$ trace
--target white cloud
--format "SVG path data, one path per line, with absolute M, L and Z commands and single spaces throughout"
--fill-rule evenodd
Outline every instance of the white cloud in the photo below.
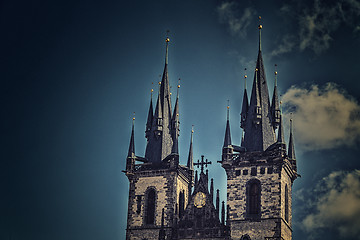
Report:
M 313 210 L 314 212 L 307 215 L 302 221 L 302 225 L 305 230 L 310 233 L 315 233 L 319 230 L 330 230 L 335 229 L 339 235 L 340 238 L 354 237 L 360 239 L 360 189 L 360 170 L 355 170 L 350 172 L 339 171 L 333 172 L 326 177 L 322 179 L 322 181 L 316 185 L 315 189 L 312 190 L 312 195 L 316 197 L 308 210 Z
M 243 38 L 246 37 L 247 33 L 247 29 L 250 24 L 253 20 L 254 19 L 255 11 L 251 8 L 249 7 L 244 9 L 243 13 L 239 14 L 237 10 L 237 4 L 234 2 L 224 2 L 219 6 L 217 7 L 217 11 L 219 16 L 220 22 L 225 24 L 228 25 L 230 32 L 233 36 L 237 35 Z
M 283 106 L 285 110 L 284 117 L 288 119 L 291 111 L 293 115 L 296 146 L 303 150 L 317 150 L 334 148 L 345 145 L 350 146 L 356 145 L 360 138 L 360 107 L 357 101 L 333 83 L 328 83 L 322 87 L 313 84 L 309 89 L 293 86 L 282 96 Z

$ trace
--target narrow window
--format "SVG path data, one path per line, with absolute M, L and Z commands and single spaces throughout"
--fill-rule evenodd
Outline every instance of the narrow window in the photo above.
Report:
M 289 222 L 289 206 L 288 191 L 288 187 L 286 183 L 285 188 L 285 218 L 286 222 Z
M 146 207 L 145 223 L 148 224 L 154 224 L 155 220 L 155 191 L 154 189 L 150 189 L 147 194 Z
M 179 218 L 181 218 L 183 216 L 185 201 L 184 191 L 181 191 L 179 195 Z
M 141 211 L 141 195 L 138 195 L 137 198 L 137 211 L 135 211 L 139 214 Z
M 235 172 L 236 176 L 240 176 L 241 172 L 240 170 L 236 170 Z
M 248 186 L 248 213 L 251 215 L 258 215 L 260 212 L 260 182 L 257 180 L 251 180 Z

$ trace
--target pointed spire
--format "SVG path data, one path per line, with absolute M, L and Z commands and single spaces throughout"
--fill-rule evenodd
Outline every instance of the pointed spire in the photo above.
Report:
M 180 129 L 179 128 L 180 123 L 179 118 L 179 93 L 180 83 L 180 79 L 179 77 L 179 82 L 177 88 L 177 96 L 173 114 L 172 124 L 172 128 L 173 142 L 172 153 L 178 154 L 178 138 Z
M 282 116 L 281 107 L 280 108 L 280 114 L 279 125 L 278 134 L 277 143 L 284 143 L 285 145 L 284 134 L 282 119 Z M 280 106 L 281 106 L 281 102 L 282 103 L 280 100 Z
M 149 136 L 149 134 L 151 130 L 153 121 L 153 106 L 152 101 L 153 89 L 151 89 L 151 93 L 150 104 L 149 108 L 147 121 L 146 126 L 146 131 L 145 131 L 147 139 Z
M 135 113 L 134 111 L 134 116 L 132 120 L 132 128 L 130 141 L 128 153 L 128 158 L 134 157 L 135 155 L 135 150 L 134 135 L 134 125 L 135 117 Z
M 160 90 L 159 88 L 159 94 L 158 93 L 157 103 L 156 105 L 154 117 L 155 121 L 157 120 L 155 119 L 161 119 L 162 117 L 162 107 L 160 94 Z M 161 88 L 161 82 L 159 82 L 159 87 L 160 89 Z M 159 124 L 158 122 L 157 124 Z
M 278 134 L 277 143 L 285 143 L 284 138 L 284 133 L 282 121 L 282 115 L 280 115 L 280 121 L 279 125 Z
M 226 202 L 222 201 L 222 205 L 221 218 L 221 222 L 224 226 L 225 224 L 225 203 Z
M 270 109 L 270 102 L 268 88 L 266 80 L 265 72 L 262 55 L 261 48 L 261 32 L 262 26 L 260 23 L 259 28 L 259 48 L 258 55 L 254 77 L 253 85 L 251 94 L 249 107 L 244 126 L 245 133 L 244 140 L 244 146 L 248 152 L 259 151 L 264 151 L 271 145 L 276 142 L 275 133 L 273 126 L 271 122 L 272 119 Z
M 246 69 L 245 67 L 244 84 L 244 91 L 242 107 L 241 116 L 241 128 L 244 128 L 245 126 L 246 119 L 248 112 L 249 107 L 247 91 L 246 86 L 246 80 L 247 78 Z
M 220 201 L 219 194 L 219 189 L 217 189 L 216 198 L 216 216 L 218 220 L 219 218 L 219 211 L 220 213 L 219 205 Z
M 191 170 L 195 169 L 194 168 L 193 161 L 193 134 L 194 132 L 193 128 L 193 124 L 192 126 L 191 135 L 191 139 L 190 143 L 189 152 L 187 164 L 187 167 Z
M 294 142 L 293 137 L 293 120 L 291 117 L 290 122 L 290 133 L 289 142 L 288 153 L 288 157 L 293 160 L 295 160 L 296 159 L 295 154 Z
M 277 86 L 277 64 L 275 64 L 275 69 L 274 73 L 275 75 L 274 88 L 272 100 L 271 109 L 271 113 L 272 121 L 274 128 L 277 128 L 278 124 L 279 126 L 280 116 L 279 99 L 278 95 Z
M 211 178 L 210 191 L 210 200 L 213 205 L 214 187 L 213 178 Z
M 228 147 L 232 145 L 231 142 L 230 123 L 229 125 L 229 104 L 228 102 L 227 111 L 227 119 L 226 128 L 224 142 L 224 146 L 223 146 L 224 148 Z

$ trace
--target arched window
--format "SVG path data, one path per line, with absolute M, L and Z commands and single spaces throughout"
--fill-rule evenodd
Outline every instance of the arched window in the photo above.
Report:
M 155 204 L 156 194 L 154 189 L 149 189 L 147 193 L 146 204 L 145 221 L 146 224 L 154 224 L 155 222 Z
M 289 222 L 289 201 L 288 190 L 288 186 L 286 183 L 285 188 L 285 218 L 286 222 Z
M 247 211 L 250 216 L 255 216 L 260 214 L 260 209 L 261 209 L 260 205 L 261 201 L 260 194 L 261 194 L 260 185 L 260 181 L 258 180 L 253 179 L 248 182 L 247 191 Z
M 179 195 L 179 218 L 181 218 L 183 216 L 185 201 L 184 191 L 181 191 Z

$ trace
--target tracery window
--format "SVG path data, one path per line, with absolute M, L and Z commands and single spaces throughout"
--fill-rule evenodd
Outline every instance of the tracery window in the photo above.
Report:
M 260 207 L 261 202 L 261 198 L 260 193 L 261 195 L 260 185 L 260 181 L 258 180 L 253 179 L 248 182 L 247 193 L 247 211 L 250 216 L 259 215 L 260 213 L 261 205 Z

